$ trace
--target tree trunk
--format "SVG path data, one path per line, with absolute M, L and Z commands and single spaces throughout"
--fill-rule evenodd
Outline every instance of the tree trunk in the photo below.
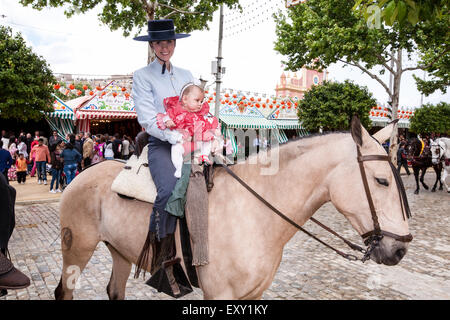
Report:
M 146 9 L 147 17 L 148 20 L 154 20 L 155 18 L 155 14 L 158 4 L 157 0 L 152 2 L 148 3 L 145 9 Z M 148 43 L 148 51 L 147 64 L 150 64 L 156 57 L 153 50 L 150 46 L 150 43 Z
M 400 92 L 400 88 L 402 73 L 402 51 L 400 48 L 397 53 L 396 73 L 394 75 L 393 92 L 391 97 L 392 105 L 391 104 L 392 112 L 392 120 L 397 119 L 398 115 L 398 111 Z M 391 161 L 395 166 L 397 163 L 398 138 L 398 124 L 396 124 L 390 138 L 389 149 L 389 154 Z

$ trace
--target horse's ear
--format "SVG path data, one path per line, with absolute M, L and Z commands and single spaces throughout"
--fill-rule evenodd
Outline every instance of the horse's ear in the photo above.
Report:
M 390 138 L 393 130 L 394 130 L 395 126 L 399 120 L 400 119 L 396 119 L 388 124 L 388 125 L 374 134 L 373 136 L 380 144 L 384 142 Z
M 351 134 L 353 139 L 357 145 L 361 147 L 363 143 L 362 136 L 362 126 L 359 119 L 357 115 L 354 115 L 351 122 Z

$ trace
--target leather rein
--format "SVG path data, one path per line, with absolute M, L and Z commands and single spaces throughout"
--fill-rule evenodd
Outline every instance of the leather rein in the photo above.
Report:
M 414 237 L 410 234 L 403 236 L 381 230 L 373 201 L 371 195 L 364 167 L 363 162 L 368 161 L 387 161 L 392 169 L 396 182 L 399 193 L 403 217 L 405 221 L 405 212 L 408 219 L 411 215 L 406 196 L 405 190 L 401 179 L 395 167 L 390 161 L 389 156 L 379 155 L 370 155 L 362 156 L 360 150 L 359 146 L 357 146 L 357 159 L 360 169 L 365 191 L 369 205 L 374 226 L 373 230 L 362 235 L 362 237 L 367 248 L 365 249 L 351 242 L 320 222 L 311 216 L 310 220 L 342 240 L 352 249 L 362 253 L 363 257 L 359 258 L 354 255 L 345 253 L 324 242 L 302 227 L 273 206 L 240 178 L 225 164 L 220 164 L 224 169 L 243 186 L 277 215 L 304 233 L 331 249 L 344 258 L 351 261 L 360 261 L 364 262 L 370 259 L 371 252 L 377 247 L 384 236 L 390 237 L 402 242 L 410 242 Z

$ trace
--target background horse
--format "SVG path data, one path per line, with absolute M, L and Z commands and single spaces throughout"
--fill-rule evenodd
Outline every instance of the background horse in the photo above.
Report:
M 407 144 L 407 157 L 411 162 L 412 168 L 414 173 L 416 184 L 416 189 L 413 194 L 419 194 L 420 187 L 419 182 L 419 173 L 420 175 L 420 181 L 425 189 L 428 190 L 429 188 L 424 181 L 424 177 L 427 169 L 432 166 L 436 174 L 436 178 L 435 182 L 431 191 L 435 193 L 437 185 L 438 181 L 440 184 L 439 190 L 443 190 L 441 179 L 441 175 L 442 165 L 438 163 L 433 165 L 430 147 L 426 145 L 421 154 L 422 146 L 422 142 L 418 138 L 414 138 Z
M 254 154 L 241 163 L 232 166 L 231 170 L 263 197 L 298 224 L 302 225 L 325 203 L 331 201 L 340 213 L 344 215 L 360 236 L 375 229 L 357 158 L 357 144 L 363 155 L 386 155 L 385 149 L 355 120 L 352 126 L 352 133 L 334 133 L 295 140 L 278 148 L 273 148 L 267 153 Z M 284 246 L 299 230 L 275 214 L 220 166 L 215 172 L 214 187 L 208 195 L 209 199 L 208 231 L 209 261 L 207 265 L 196 267 L 200 286 L 206 299 L 259 299 L 271 284 L 281 262 Z M 76 281 L 91 257 L 98 243 L 103 241 L 112 254 L 113 264 L 111 278 L 106 290 L 110 299 L 124 299 L 126 282 L 129 276 L 132 266 L 136 262 L 147 235 L 152 204 L 124 199 L 111 191 L 111 183 L 124 165 L 114 161 L 104 161 L 84 171 L 72 181 L 64 191 L 60 204 L 61 243 L 63 259 L 62 276 L 55 293 L 56 299 L 72 299 Z M 396 265 L 406 253 L 409 244 L 399 240 L 395 235 L 409 235 L 408 221 L 403 217 L 403 208 L 393 173 L 388 161 L 368 161 L 363 164 L 381 229 L 390 232 L 391 236 L 384 236 L 370 254 L 370 258 L 379 264 Z M 265 175 L 262 170 L 267 168 L 267 161 L 258 161 L 264 154 L 269 159 L 279 159 L 279 168 L 277 174 Z M 393 125 L 389 125 L 373 136 L 379 141 L 384 141 L 390 137 Z M 74 205 L 72 201 L 80 198 L 84 200 Z M 177 253 L 182 252 L 177 241 Z M 153 257 L 150 251 L 149 260 Z
M 441 178 L 441 190 L 444 183 L 446 189 L 450 194 L 450 187 L 446 183 L 446 177 L 450 175 L 450 138 L 439 138 L 435 140 L 436 141 L 431 140 L 430 145 L 432 156 L 432 161 L 433 165 L 440 165 L 443 167 L 444 171 Z

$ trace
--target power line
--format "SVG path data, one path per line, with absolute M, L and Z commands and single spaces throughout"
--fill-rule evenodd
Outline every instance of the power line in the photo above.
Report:
M 233 10 L 226 14 L 226 18 L 224 30 L 225 32 L 224 38 L 228 38 L 241 33 L 248 31 L 252 29 L 258 25 L 263 23 L 270 19 L 277 9 L 281 9 L 281 3 L 284 3 L 284 1 L 269 1 L 267 0 L 263 2 L 259 1 L 253 1 L 248 5 L 243 7 L 241 12 L 236 12 L 236 10 Z

